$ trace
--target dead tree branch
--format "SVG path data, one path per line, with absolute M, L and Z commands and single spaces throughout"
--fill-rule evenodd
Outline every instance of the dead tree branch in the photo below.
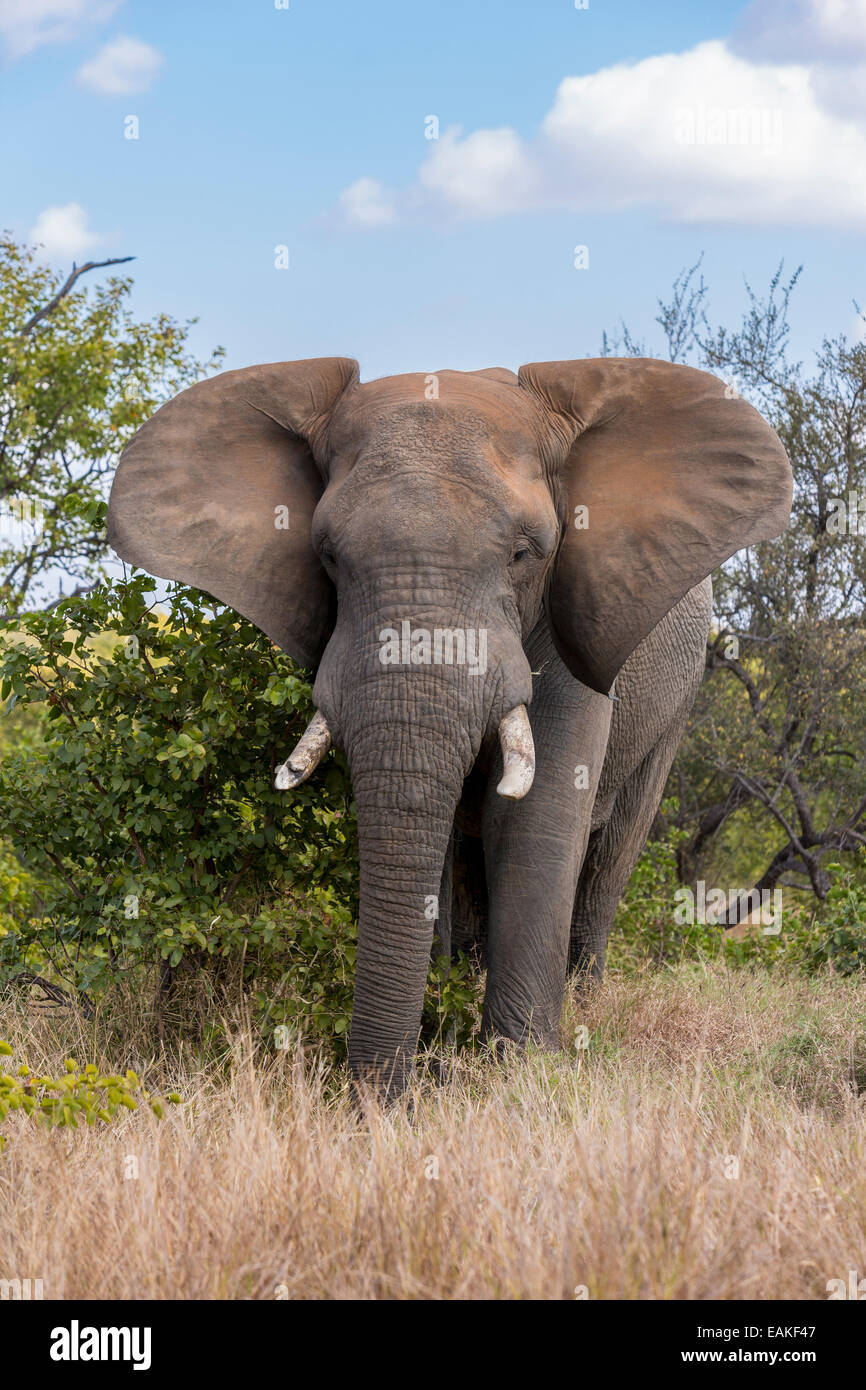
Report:
M 27 336 L 40 321 L 54 311 L 61 302 L 71 291 L 79 277 L 92 270 L 109 266 L 126 263 L 135 259 L 134 255 L 120 258 L 112 258 L 99 262 L 88 262 L 78 268 L 73 262 L 73 267 L 67 279 L 56 295 L 27 321 L 19 332 L 19 336 Z

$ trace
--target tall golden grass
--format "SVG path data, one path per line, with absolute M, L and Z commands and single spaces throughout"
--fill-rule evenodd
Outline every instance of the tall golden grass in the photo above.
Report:
M 0 1034 L 33 1069 L 58 1069 L 69 1052 L 111 1070 L 137 1067 L 153 1091 L 177 1088 L 186 1102 L 159 1122 L 143 1109 L 103 1127 L 46 1131 L 16 1113 L 4 1123 L 8 1143 L 0 1162 L 0 1279 L 43 1279 L 46 1299 L 275 1299 L 825 1299 L 829 1281 L 866 1266 L 866 987 L 830 977 L 815 981 L 718 967 L 610 979 L 585 1005 L 568 1002 L 561 1052 L 493 1060 L 474 1053 L 451 1058 L 445 1082 L 419 1079 L 407 1103 L 357 1118 L 340 1072 L 299 1053 L 263 1055 L 242 1021 L 228 1025 L 230 1041 L 223 1059 L 201 1067 L 185 1047 L 150 1058 L 100 1042 L 100 1027 L 44 1017 L 8 1000 L 0 1017 Z M 573 1046 L 586 1027 L 590 1046 Z

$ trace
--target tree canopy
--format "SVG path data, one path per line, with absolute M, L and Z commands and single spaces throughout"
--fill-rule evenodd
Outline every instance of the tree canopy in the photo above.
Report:
M 132 278 L 114 276 L 93 285 L 82 277 L 99 265 L 77 267 L 65 278 L 39 261 L 35 250 L 5 237 L 0 242 L 0 601 L 0 612 L 15 614 L 55 596 L 63 579 L 85 586 L 99 576 L 106 551 L 103 523 L 107 486 L 123 446 L 163 401 L 214 368 L 223 355 L 219 348 L 204 365 L 188 352 L 187 337 L 191 323 L 180 324 L 165 313 L 139 322 L 128 309 Z M 126 257 L 99 264 L 112 265 L 132 258 Z

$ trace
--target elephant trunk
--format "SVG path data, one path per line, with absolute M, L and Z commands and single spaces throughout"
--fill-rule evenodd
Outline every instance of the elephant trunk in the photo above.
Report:
M 358 822 L 360 861 L 360 917 L 353 1018 L 350 1040 L 350 1064 L 355 1078 L 370 1080 L 384 1094 L 399 1094 L 405 1086 L 420 1027 L 432 937 L 440 912 L 439 895 L 452 824 L 464 777 L 456 709 L 447 714 L 440 700 L 436 727 L 404 726 L 398 721 L 403 705 L 395 705 L 390 721 L 380 701 L 374 723 L 362 725 L 352 743 L 351 761 Z M 525 707 L 519 704 L 502 718 L 498 727 L 505 772 L 496 790 L 504 797 L 520 800 L 531 787 L 535 768 L 532 735 Z M 287 790 L 305 781 L 331 746 L 331 734 L 325 716 L 318 710 L 295 749 L 276 774 L 276 787 Z
M 349 753 L 357 812 L 360 866 L 360 894 L 355 992 L 349 1047 L 350 1068 L 356 1079 L 370 1082 L 385 1096 L 399 1095 L 406 1085 L 419 1034 L 432 940 L 439 912 L 439 893 L 454 815 L 463 784 L 464 768 L 454 731 L 391 722 L 381 709 L 375 724 L 364 727 L 352 741 Z
M 439 916 L 439 900 L 455 816 L 465 780 L 484 746 L 489 749 L 499 728 L 504 764 L 501 795 L 518 799 L 530 789 L 533 768 L 532 739 L 522 702 L 532 697 L 531 672 L 517 632 L 503 622 L 493 630 L 488 662 L 488 628 L 473 621 L 476 611 L 449 604 L 446 617 L 427 593 L 450 593 L 445 576 L 425 575 L 422 596 L 369 585 L 375 601 L 344 588 L 339 621 L 318 670 L 314 693 L 319 712 L 303 745 L 288 760 L 290 778 L 303 777 L 328 737 L 347 754 L 357 814 L 360 869 L 360 891 L 355 990 L 349 1045 L 350 1068 L 357 1081 L 371 1081 L 382 1095 L 395 1096 L 405 1089 L 418 1039 L 433 936 Z M 412 623 L 401 618 L 395 628 L 393 614 L 413 611 Z M 442 903 L 442 922 L 449 920 L 450 903 Z

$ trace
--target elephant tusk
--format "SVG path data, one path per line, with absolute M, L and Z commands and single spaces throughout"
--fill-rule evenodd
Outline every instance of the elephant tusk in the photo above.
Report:
M 535 752 L 531 728 L 525 706 L 521 704 L 510 711 L 502 720 L 499 726 L 499 737 L 503 755 L 504 769 L 503 776 L 496 789 L 499 795 L 514 800 L 522 799 L 529 791 L 533 783 L 535 772 Z
M 331 735 L 325 716 L 317 710 L 294 750 L 286 761 L 276 769 L 275 786 L 277 790 L 291 790 L 302 784 L 318 766 L 331 746 Z

